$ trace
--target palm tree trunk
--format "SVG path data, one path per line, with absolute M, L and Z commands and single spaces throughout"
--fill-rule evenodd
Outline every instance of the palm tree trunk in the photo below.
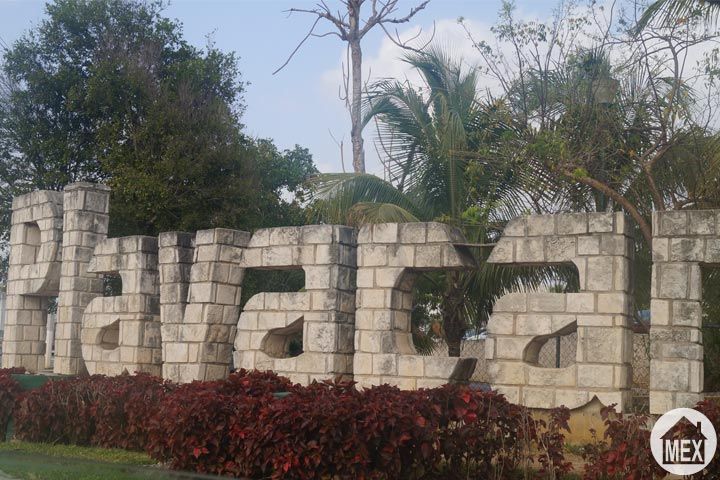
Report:
M 460 357 L 461 353 L 461 343 L 462 345 L 461 339 L 454 339 L 451 341 L 448 337 L 447 341 L 448 349 L 448 357 Z
M 446 277 L 446 289 L 443 296 L 443 301 L 441 307 L 443 322 L 443 328 L 445 335 L 445 339 L 448 346 L 448 355 L 451 357 L 459 357 L 461 353 L 461 346 L 463 337 L 467 327 L 461 311 L 464 299 L 464 293 L 459 286 L 459 272 L 449 272 Z

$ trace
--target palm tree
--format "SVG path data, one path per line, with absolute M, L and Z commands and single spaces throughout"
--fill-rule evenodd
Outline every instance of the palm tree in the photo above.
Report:
M 685 23 L 690 18 L 701 16 L 709 22 L 716 22 L 720 11 L 720 0 L 655 0 L 645 11 L 638 22 L 637 29 L 638 31 L 643 29 L 653 21 L 658 20 L 662 26 L 671 26 L 680 23 Z
M 433 48 L 426 52 L 407 55 L 404 60 L 419 72 L 425 84 L 422 88 L 390 79 L 374 84 L 368 96 L 365 123 L 376 121 L 379 143 L 386 156 L 387 181 L 369 174 L 324 174 L 315 179 L 315 214 L 322 220 L 360 225 L 371 223 L 419 221 L 441 221 L 461 228 L 470 243 L 485 244 L 496 241 L 506 220 L 520 213 L 528 203 L 523 192 L 517 187 L 522 183 L 511 163 L 495 161 L 492 145 L 500 142 L 504 135 L 512 135 L 513 128 L 496 104 L 478 102 L 476 70 L 463 71 L 460 62 L 454 62 L 443 49 Z M 425 291 L 421 297 L 438 311 L 442 320 L 442 328 L 450 356 L 459 356 L 463 337 L 469 326 L 484 326 L 494 300 L 509 290 L 524 285 L 537 284 L 548 278 L 547 272 L 534 269 L 509 269 L 482 262 L 473 272 L 444 272 L 424 275 L 415 287 Z M 490 251 L 478 247 L 473 250 L 482 260 Z

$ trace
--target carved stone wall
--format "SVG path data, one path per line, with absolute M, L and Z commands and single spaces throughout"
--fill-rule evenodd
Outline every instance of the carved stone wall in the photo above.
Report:
M 157 376 L 161 376 L 161 348 L 158 269 L 158 248 L 157 237 L 131 236 L 127 237 L 107 239 L 98 245 L 88 268 L 88 273 L 118 273 L 122 280 L 122 295 L 93 298 L 85 310 L 81 332 L 82 353 L 89 374 L 119 375 L 124 372 L 146 372 Z
M 266 292 L 257 294 L 248 300 L 240 317 L 235 345 L 236 366 L 249 369 L 273 370 L 295 382 L 306 384 L 312 381 L 339 378 L 352 380 L 355 297 L 356 257 L 355 235 L 352 228 L 333 225 L 315 225 L 302 227 L 284 227 L 258 230 L 253 236 L 241 262 L 243 268 L 270 269 L 303 268 L 305 275 L 304 291 L 289 293 Z M 301 347 L 303 352 L 291 357 L 291 342 Z
M 158 239 L 159 245 L 160 310 L 162 344 L 163 378 L 181 381 L 183 377 L 180 371 L 186 357 L 185 348 L 189 352 L 190 347 L 187 336 L 181 336 L 185 310 L 187 303 L 190 284 L 190 277 L 194 253 L 194 234 L 183 232 L 165 232 L 160 234 Z M 185 377 L 191 378 L 190 372 L 182 372 Z
M 88 271 L 88 266 L 94 251 L 95 246 L 107 237 L 109 221 L 109 199 L 110 189 L 104 185 L 85 183 L 75 183 L 65 187 L 63 199 L 64 208 L 63 223 L 62 250 L 63 259 L 61 269 L 60 290 L 58 298 L 58 313 L 55 336 L 55 351 L 54 372 L 61 374 L 77 374 L 86 372 L 82 357 L 80 334 L 82 318 L 85 308 L 95 297 L 102 295 L 103 283 L 101 275 Z
M 412 341 L 410 320 L 413 303 L 413 287 L 416 275 L 420 272 L 434 270 L 458 270 L 475 267 L 474 260 L 464 247 L 455 245 L 465 243 L 461 233 L 445 224 L 435 223 L 389 223 L 361 227 L 358 237 L 357 305 L 355 328 L 354 378 L 361 387 L 386 383 L 408 389 L 436 386 L 447 383 L 450 379 L 462 381 L 468 380 L 475 366 L 475 359 L 427 356 L 417 355 Z
M 362 386 L 388 383 L 411 389 L 470 379 L 476 360 L 417 355 L 410 335 L 414 280 L 426 270 L 464 270 L 475 265 L 460 232 L 440 223 L 383 224 L 364 226 L 357 235 L 350 227 L 327 225 L 262 229 L 253 234 L 225 229 L 162 233 L 159 238 L 135 237 L 108 240 L 109 188 L 81 182 L 66 186 L 64 193 L 41 191 L 14 198 L 11 226 L 6 317 L 1 359 L 3 367 L 22 366 L 34 371 L 44 369 L 48 298 L 58 295 L 58 317 L 55 339 L 55 372 L 65 374 L 146 371 L 180 382 L 225 378 L 234 358 L 236 367 L 272 369 L 301 383 L 330 378 L 353 378 Z M 568 264 L 577 267 L 579 293 L 513 292 L 502 297 L 495 305 L 484 347 L 489 381 L 512 401 L 539 408 L 580 407 L 594 398 L 627 409 L 630 398 L 632 353 L 630 274 L 633 245 L 623 214 L 593 213 L 531 216 L 510 221 L 488 261 L 508 265 Z M 650 394 L 651 414 L 693 404 L 702 397 L 703 377 L 701 266 L 720 264 L 720 211 L 661 211 L 654 215 Z M 288 293 L 263 292 L 252 297 L 240 315 L 241 288 L 246 269 L 303 269 L 307 280 L 303 291 Z M 541 368 L 538 354 L 548 337 L 577 332 L 576 361 L 558 368 Z M 123 281 L 123 295 L 103 298 L 103 273 L 119 272 Z
M 651 296 L 651 311 L 650 413 L 659 413 L 678 407 L 691 407 L 700 399 L 703 386 L 702 307 L 701 264 L 720 264 L 720 210 L 676 211 L 654 212 L 653 217 L 653 239 L 652 252 L 653 262 Z
M 579 272 L 579 293 L 564 294 L 532 292 L 510 293 L 497 300 L 488 325 L 489 338 L 485 347 L 491 385 L 506 395 L 510 401 L 531 407 L 550 408 L 562 405 L 572 408 L 581 406 L 596 397 L 604 404 L 616 403 L 621 410 L 628 409 L 630 401 L 632 347 L 630 281 L 630 262 L 633 250 L 626 219 L 622 214 L 589 213 L 585 214 L 541 215 L 518 218 L 510 222 L 488 261 L 492 263 L 524 265 L 533 264 L 574 264 Z M 574 365 L 557 369 L 538 367 L 537 355 L 544 342 L 549 336 L 574 330 L 578 332 L 577 358 Z
M 7 367 L 24 367 L 32 372 L 44 369 L 45 344 L 48 304 L 48 299 L 58 294 L 62 253 L 63 217 L 63 193 L 51 191 L 38 191 L 14 198 L 11 222 L 6 318 L 4 330 L 2 366 Z
M 232 359 L 232 349 L 237 323 L 240 313 L 241 287 L 244 276 L 244 269 L 241 264 L 243 252 L 250 240 L 250 233 L 226 229 L 213 229 L 197 231 L 189 282 L 185 287 L 186 261 L 189 249 L 187 237 L 161 235 L 163 266 L 163 280 L 171 280 L 167 290 L 163 290 L 163 328 L 164 372 L 165 378 L 180 382 L 221 379 L 228 375 Z M 173 272 L 168 269 L 170 255 L 182 261 L 177 271 Z M 182 323 L 177 323 L 177 313 L 182 310 Z M 186 288 L 188 292 L 187 302 L 182 295 Z

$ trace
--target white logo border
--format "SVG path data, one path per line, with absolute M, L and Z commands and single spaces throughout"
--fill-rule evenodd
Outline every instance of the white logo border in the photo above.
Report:
M 651 432 L 650 441 L 651 450 L 655 460 L 663 469 L 672 474 L 685 476 L 694 474 L 703 470 L 712 462 L 717 446 L 717 435 L 714 427 L 711 421 L 702 413 L 692 408 L 678 408 L 669 411 L 662 415 L 656 422 Z M 705 463 L 701 465 L 699 464 L 671 464 L 667 465 L 663 464 L 663 441 L 661 437 L 679 421 L 684 417 L 694 424 L 699 422 L 702 427 L 702 432 L 706 439 L 704 446 L 704 453 Z

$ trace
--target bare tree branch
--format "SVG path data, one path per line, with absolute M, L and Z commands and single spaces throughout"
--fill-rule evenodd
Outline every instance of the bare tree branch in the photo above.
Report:
M 362 84 L 363 80 L 361 40 L 372 28 L 379 25 L 391 41 L 402 48 L 417 52 L 421 49 L 408 46 L 408 42 L 418 38 L 419 34 L 404 43 L 397 32 L 394 39 L 384 24 L 405 24 L 429 4 L 430 0 L 424 0 L 409 10 L 407 14 L 399 17 L 393 16 L 397 11 L 398 0 L 370 0 L 370 15 L 361 27 L 361 9 L 367 0 L 341 0 L 344 10 L 333 13 L 325 0 L 321 0 L 312 8 L 292 8 L 287 12 L 309 14 L 315 16 L 315 20 L 305 36 L 297 45 L 283 64 L 273 72 L 273 75 L 285 68 L 303 45 L 311 37 L 319 38 L 334 36 L 347 43 L 348 72 L 343 63 L 343 84 L 339 90 L 339 97 L 345 101 L 351 117 L 351 137 L 353 152 L 353 167 L 355 172 L 365 172 L 365 165 L 362 133 L 361 110 Z M 316 35 L 315 30 L 321 19 L 331 23 L 336 30 Z M 433 33 L 430 40 L 421 48 L 425 48 L 434 37 L 435 26 L 433 23 Z M 344 86 L 344 96 L 342 91 Z

